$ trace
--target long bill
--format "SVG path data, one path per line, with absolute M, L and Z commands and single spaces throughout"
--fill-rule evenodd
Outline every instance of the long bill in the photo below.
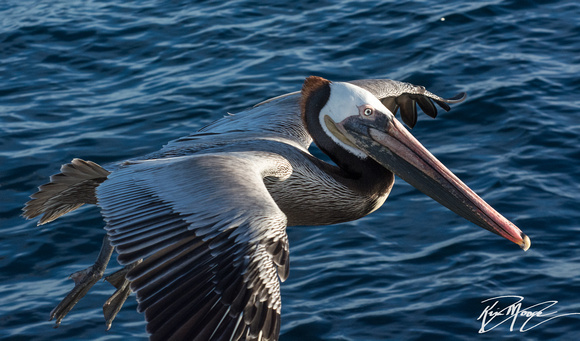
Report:
M 350 142 L 363 151 L 377 162 L 394 173 L 413 186 L 462 217 L 517 244 L 525 251 L 529 249 L 531 241 L 519 228 L 500 214 L 475 193 L 437 159 L 417 140 L 403 126 L 396 118 L 389 121 L 382 120 L 382 127 L 365 125 L 367 129 L 361 129 L 360 122 L 353 128 L 352 122 L 346 121 L 336 124 L 337 128 Z

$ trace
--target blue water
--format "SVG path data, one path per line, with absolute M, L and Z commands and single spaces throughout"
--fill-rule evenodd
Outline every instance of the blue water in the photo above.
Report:
M 423 114 L 412 133 L 467 184 L 532 238 L 532 248 L 524 254 L 516 245 L 464 221 L 399 179 L 383 208 L 359 221 L 332 226 L 290 228 L 291 276 L 282 286 L 282 340 L 431 340 L 438 338 L 461 340 L 509 338 L 530 340 L 575 339 L 580 332 L 579 315 L 554 319 L 523 333 L 519 330 L 525 318 L 518 318 L 512 332 L 509 321 L 486 333 L 478 334 L 484 299 L 504 295 L 524 296 L 523 308 L 556 299 L 558 313 L 580 313 L 580 32 L 580 3 L 576 1 L 392 1 L 296 1 L 265 4 L 255 1 L 130 1 L 8 0 L 0 3 L 0 338 L 15 340 L 110 340 L 145 339 L 143 316 L 135 312 L 136 302 L 131 297 L 107 333 L 100 307 L 114 290 L 108 283 L 98 283 L 55 330 L 48 314 L 73 286 L 67 275 L 93 263 L 105 231 L 97 207 L 86 207 L 40 228 L 18 216 L 29 195 L 74 156 L 104 164 L 153 152 L 168 141 L 190 133 L 229 112 L 234 113 L 270 97 L 299 89 L 306 75 L 318 75 L 333 80 L 388 78 L 418 83 L 445 97 L 466 90 L 469 99 L 433 120 Z M 112 261 L 110 271 L 120 267 Z

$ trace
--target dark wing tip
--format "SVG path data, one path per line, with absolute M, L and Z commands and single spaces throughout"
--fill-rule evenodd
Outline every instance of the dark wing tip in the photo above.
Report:
M 434 103 L 446 111 L 450 110 L 449 104 L 461 102 L 466 99 L 466 93 L 462 92 L 450 98 L 443 98 L 432 93 L 422 86 L 414 85 L 410 83 L 402 82 L 386 79 L 369 79 L 365 80 L 358 80 L 349 82 L 365 89 L 375 95 L 391 113 L 395 114 L 400 108 L 402 121 L 412 129 L 417 121 L 417 105 L 429 116 L 433 118 L 437 117 L 437 109 Z
M 401 113 L 401 117 L 404 123 L 411 128 L 413 128 L 417 121 L 417 112 L 416 105 L 418 105 L 425 114 L 433 118 L 437 117 L 437 109 L 433 103 L 433 102 L 446 111 L 450 111 L 450 107 L 448 103 L 452 104 L 461 102 L 465 100 L 467 96 L 466 92 L 462 92 L 450 98 L 442 98 L 437 96 L 433 97 L 429 95 L 419 94 L 404 94 L 394 98 L 394 102 L 396 102 L 395 111 L 391 111 L 395 113 L 396 109 L 400 107 Z
M 465 100 L 467 96 L 466 92 L 461 92 L 456 95 L 450 98 L 446 99 L 445 98 L 445 102 L 450 103 L 457 103 L 461 102 Z
M 417 121 L 416 97 L 406 94 L 404 94 L 396 98 L 396 101 L 400 108 L 401 116 L 403 122 L 411 128 L 413 128 Z
M 461 102 L 465 100 L 467 96 L 466 92 L 461 92 L 456 95 L 452 97 L 446 99 L 442 98 L 437 98 L 439 99 L 432 98 L 432 100 L 436 103 L 443 109 L 446 111 L 450 111 L 450 106 L 446 103 L 448 103 L 452 104 Z
M 428 98 L 423 96 L 417 96 L 416 101 L 418 102 L 417 103 L 424 113 L 433 118 L 437 117 L 437 110 L 435 106 L 432 101 Z

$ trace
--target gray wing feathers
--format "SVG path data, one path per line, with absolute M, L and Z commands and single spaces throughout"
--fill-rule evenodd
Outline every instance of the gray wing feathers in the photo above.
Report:
M 382 99 L 388 97 L 397 97 L 404 94 L 419 95 L 427 97 L 445 103 L 455 103 L 460 102 L 464 99 L 465 93 L 461 93 L 451 98 L 446 99 L 432 93 L 430 91 L 426 90 L 424 86 L 418 86 L 410 83 L 397 81 L 388 79 L 365 79 L 361 80 L 350 81 L 348 82 L 364 88 L 368 91 L 374 94 L 377 98 Z
M 463 101 L 466 97 L 466 94 L 462 92 L 451 98 L 445 99 L 430 92 L 422 86 L 417 86 L 409 83 L 396 81 L 387 79 L 363 79 L 349 82 L 366 89 L 374 95 L 394 114 L 400 108 L 402 120 L 412 129 L 417 121 L 417 105 L 429 116 L 435 118 L 437 114 L 437 109 L 433 103 L 435 103 L 446 111 L 450 110 L 448 103 L 455 103 Z
M 264 103 L 235 114 L 231 114 L 204 127 L 200 131 L 173 141 L 167 144 L 162 151 L 168 153 L 185 149 L 192 144 L 194 149 L 198 145 L 202 145 L 201 149 L 206 149 L 212 145 L 241 140 L 256 140 L 268 138 L 280 138 L 291 141 L 296 144 L 299 148 L 306 149 L 311 145 L 312 139 L 302 122 L 300 111 L 300 93 L 292 93 L 269 100 Z
M 50 176 L 50 182 L 39 187 L 39 191 L 31 196 L 32 200 L 28 201 L 23 210 L 23 216 L 29 219 L 43 215 L 38 224 L 41 225 L 52 221 L 64 214 L 78 208 L 84 204 L 96 204 L 95 188 L 106 179 L 110 172 L 95 163 L 78 159 L 73 159 L 71 163 L 61 166 L 61 173 Z
M 128 275 L 139 302 L 139 310 L 145 313 L 152 339 L 239 340 L 276 340 L 280 326 L 280 301 L 279 276 L 283 281 L 288 275 L 288 242 L 285 230 L 286 218 L 269 195 L 263 182 L 265 176 L 283 179 L 289 176 L 292 170 L 288 162 L 275 154 L 259 152 L 238 152 L 234 153 L 208 154 L 134 162 L 116 171 L 98 189 L 99 204 L 102 208 L 111 242 L 117 248 L 120 263 L 125 264 L 144 258 Z
M 287 97 L 294 96 L 299 96 L 301 92 L 299 91 L 293 91 L 295 92 L 288 93 L 271 98 L 261 102 L 253 106 L 253 108 L 260 106 L 268 103 L 274 101 Z

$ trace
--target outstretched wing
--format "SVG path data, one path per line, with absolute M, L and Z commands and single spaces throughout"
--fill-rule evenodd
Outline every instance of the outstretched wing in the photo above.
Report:
M 184 152 L 190 153 L 217 145 L 223 145 L 224 141 L 239 140 L 246 140 L 250 138 L 282 138 L 300 148 L 307 149 L 312 144 L 312 139 L 302 121 L 300 109 L 301 91 L 297 91 L 278 96 L 259 103 L 253 107 L 233 115 L 229 115 L 208 125 L 197 132 L 170 142 L 164 148 L 161 152 L 165 155 L 177 155 Z M 450 110 L 448 103 L 455 103 L 463 101 L 466 95 L 462 93 L 447 99 L 438 96 L 428 91 L 423 87 L 408 83 L 385 79 L 367 79 L 348 82 L 368 90 L 374 95 L 394 114 L 400 109 L 403 121 L 411 128 L 417 123 L 417 105 L 429 116 L 434 117 L 438 114 L 434 102 L 446 111 Z
M 365 89 L 375 95 L 394 115 L 400 107 L 402 121 L 412 129 L 417 121 L 417 105 L 429 116 L 435 118 L 437 114 L 437 110 L 434 104 L 435 103 L 446 111 L 450 110 L 448 103 L 457 103 L 462 101 L 466 98 L 466 94 L 462 92 L 451 98 L 443 98 L 434 94 L 427 90 L 422 86 L 417 86 L 409 83 L 396 81 L 387 79 L 363 79 L 349 82 Z
M 107 233 L 119 253 L 118 260 L 122 265 L 145 259 L 126 275 L 139 302 L 138 310 L 145 313 L 148 331 L 152 340 L 186 339 L 197 340 L 278 340 L 281 308 L 279 278 L 284 281 L 288 275 L 288 242 L 286 232 L 286 217 L 278 207 L 266 189 L 263 180 L 266 176 L 283 180 L 293 172 L 290 164 L 277 154 L 261 152 L 229 152 L 130 162 L 111 174 L 97 189 L 97 197 L 107 224 Z

